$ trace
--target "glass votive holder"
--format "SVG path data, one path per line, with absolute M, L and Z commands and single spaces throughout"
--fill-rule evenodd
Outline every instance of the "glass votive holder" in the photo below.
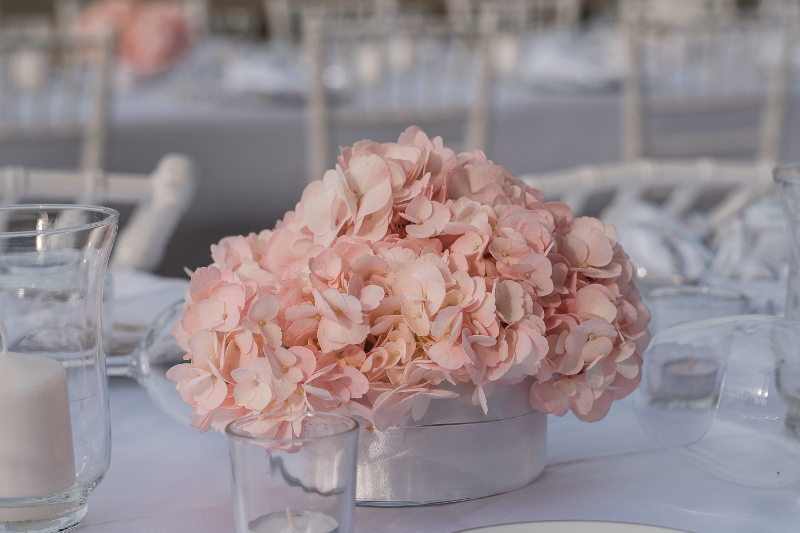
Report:
M 695 466 L 719 478 L 752 487 L 780 487 L 794 485 L 800 481 L 800 441 L 796 432 L 798 410 L 797 398 L 792 396 L 800 380 L 800 330 L 796 322 L 769 315 L 743 315 L 722 317 L 678 324 L 662 331 L 654 337 L 643 355 L 642 382 L 632 395 L 637 418 L 645 432 L 662 447 L 675 452 Z
M 0 328 L 3 344 L 0 354 L 0 532 L 61 532 L 79 523 L 86 516 L 89 494 L 104 477 L 110 462 L 110 423 L 102 328 L 102 297 L 105 271 L 116 232 L 118 213 L 110 208 L 67 205 L 19 205 L 0 208 Z
M 651 321 L 649 327 L 651 334 L 655 334 L 668 327 L 678 323 L 724 316 L 746 314 L 748 306 L 748 301 L 745 295 L 737 291 L 703 286 L 664 286 L 652 290 L 646 293 L 645 299 L 651 314 Z
M 353 533 L 358 433 L 358 423 L 349 417 L 331 413 L 305 412 L 275 412 L 248 416 L 230 423 L 226 429 L 231 461 L 235 521 L 237 533 Z

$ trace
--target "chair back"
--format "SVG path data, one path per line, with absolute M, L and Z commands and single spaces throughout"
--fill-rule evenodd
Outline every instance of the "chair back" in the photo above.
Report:
M 270 38 L 287 41 L 297 41 L 301 40 L 302 12 L 307 9 L 322 8 L 339 16 L 370 17 L 373 13 L 394 14 L 399 12 L 399 0 L 264 0 L 264 10 L 266 15 Z
M 85 170 L 102 169 L 104 164 L 107 113 L 113 45 L 113 35 L 109 30 L 90 37 L 78 37 L 46 28 L 5 27 L 0 30 L 0 141 L 6 140 L 54 138 L 72 138 L 81 140 L 80 167 Z
M 624 87 L 623 110 L 623 158 L 630 161 L 643 157 L 682 157 L 701 156 L 756 157 L 769 161 L 778 160 L 784 111 L 789 59 L 797 28 L 797 3 L 775 3 L 771 9 L 758 9 L 748 14 L 725 9 L 722 0 L 695 2 L 706 11 L 674 20 L 654 16 L 646 7 L 654 2 L 626 0 L 622 5 L 630 68 Z
M 122 228 L 116 241 L 110 262 L 110 269 L 131 268 L 142 270 L 153 270 L 159 266 L 171 236 L 183 214 L 189 206 L 196 188 L 193 165 L 185 155 L 170 154 L 162 158 L 154 172 L 149 175 L 106 173 L 100 170 L 73 171 L 39 170 L 16 167 L 8 167 L 2 170 L 2 188 L 0 194 L 3 205 L 46 201 L 89 205 L 134 206 L 127 223 Z
M 512 31 L 516 33 L 531 31 L 539 31 L 549 28 L 572 28 L 577 26 L 580 18 L 580 0 L 445 0 L 446 7 L 449 21 L 457 30 L 464 31 L 477 25 L 481 13 L 488 10 L 498 14 L 499 31 Z
M 599 216 L 607 207 L 631 205 L 640 200 L 657 203 L 669 214 L 681 220 L 692 212 L 705 212 L 709 233 L 713 234 L 727 217 L 739 211 L 755 199 L 773 192 L 772 166 L 765 162 L 731 162 L 706 158 L 694 160 L 640 160 L 633 162 L 596 166 L 589 166 L 543 174 L 528 174 L 519 176 L 525 183 L 544 192 L 548 201 L 559 200 L 570 206 L 576 217 L 584 215 Z
M 321 179 L 326 169 L 332 168 L 336 161 L 330 133 L 334 125 L 363 126 L 392 122 L 408 125 L 433 121 L 463 122 L 463 149 L 484 149 L 488 118 L 488 102 L 491 77 L 487 62 L 491 28 L 477 32 L 460 33 L 440 21 L 419 15 L 373 13 L 367 16 L 345 17 L 323 10 L 307 10 L 303 13 L 304 43 L 309 69 L 309 82 L 307 92 L 308 180 Z

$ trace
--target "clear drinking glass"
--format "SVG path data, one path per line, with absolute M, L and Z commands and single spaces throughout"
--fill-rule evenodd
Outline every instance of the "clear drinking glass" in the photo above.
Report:
M 746 313 L 748 301 L 745 295 L 737 291 L 714 288 L 703 286 L 665 286 L 646 292 L 646 302 L 651 313 L 650 332 L 654 334 L 672 325 L 683 322 L 730 315 L 740 315 Z
M 777 487 L 791 485 L 800 481 L 800 434 L 796 432 L 800 403 L 787 389 L 798 385 L 797 373 L 800 369 L 800 330 L 797 323 L 778 317 L 762 315 L 743 315 L 708 319 L 674 325 L 656 335 L 643 355 L 642 382 L 633 395 L 637 417 L 645 432 L 660 445 L 681 455 L 694 465 L 720 478 L 754 487 Z
M 104 476 L 110 461 L 110 428 L 107 386 L 102 336 L 101 303 L 105 271 L 117 227 L 118 213 L 108 208 L 65 205 L 21 205 L 0 208 L 0 314 L 5 326 L 7 343 L 0 355 L 0 532 L 62 531 L 80 522 L 86 514 L 88 495 Z
M 232 467 L 232 482 L 236 528 L 236 533 L 353 533 L 358 432 L 358 422 L 348 417 L 331 413 L 303 412 L 278 412 L 248 416 L 231 423 L 226 428 Z M 301 434 L 296 438 L 282 438 L 290 423 L 294 428 L 294 434 Z

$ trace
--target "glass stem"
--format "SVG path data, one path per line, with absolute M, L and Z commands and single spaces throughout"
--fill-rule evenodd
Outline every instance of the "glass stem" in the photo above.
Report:
M 133 353 L 125 355 L 107 356 L 106 358 L 106 363 L 107 375 L 110 377 L 127 377 L 134 378 L 134 360 Z

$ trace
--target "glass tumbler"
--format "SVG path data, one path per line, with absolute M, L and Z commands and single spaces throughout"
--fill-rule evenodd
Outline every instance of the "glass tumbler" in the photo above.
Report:
M 305 412 L 279 412 L 248 416 L 230 423 L 226 429 L 231 461 L 236 533 L 353 533 L 358 430 L 358 423 L 349 417 L 331 413 Z
M 3 350 L 0 354 L 0 532 L 27 532 L 62 531 L 80 522 L 87 513 L 87 497 L 105 475 L 110 459 L 110 427 L 107 386 L 102 335 L 101 304 L 105 271 L 117 227 L 118 213 L 108 208 L 65 205 L 21 205 L 0 208 L 0 316 L 2 323 Z

